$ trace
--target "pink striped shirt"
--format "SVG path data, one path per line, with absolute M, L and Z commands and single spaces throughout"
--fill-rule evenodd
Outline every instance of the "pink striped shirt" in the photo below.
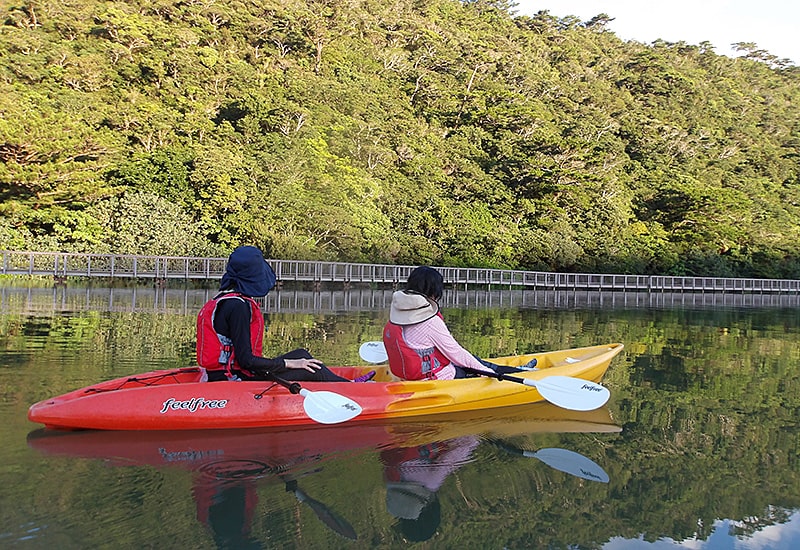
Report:
M 411 348 L 419 350 L 432 348 L 436 348 L 452 362 L 437 372 L 435 378 L 445 380 L 453 379 L 455 375 L 454 365 L 486 371 L 491 371 L 479 362 L 473 355 L 466 350 L 455 340 L 441 317 L 437 315 L 420 323 L 403 327 L 403 335 L 406 342 Z
M 472 461 L 472 453 L 480 445 L 480 439 L 476 436 L 463 436 L 437 444 L 443 447 L 440 452 L 433 460 L 419 458 L 406 461 L 394 467 L 399 470 L 401 482 L 416 482 L 434 493 L 440 489 L 448 475 L 454 472 L 464 465 Z

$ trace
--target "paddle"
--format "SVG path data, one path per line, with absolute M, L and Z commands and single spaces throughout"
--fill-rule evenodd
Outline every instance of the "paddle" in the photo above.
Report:
M 290 393 L 304 397 L 303 405 L 305 413 L 313 420 L 322 424 L 334 424 L 348 421 L 362 413 L 362 407 L 356 402 L 342 395 L 327 391 L 311 391 L 301 387 L 298 382 L 290 382 L 271 373 L 267 373 L 270 378 L 279 384 L 289 389 Z
M 610 391 L 603 386 L 590 381 L 572 377 L 555 375 L 536 380 L 497 373 L 493 371 L 486 371 L 462 367 L 466 371 L 474 374 L 513 382 L 536 388 L 544 399 L 562 408 L 579 411 L 594 410 L 604 405 L 610 397 Z M 359 352 L 362 359 L 372 363 L 380 363 L 388 359 L 384 344 L 377 342 L 366 342 L 360 346 Z
M 576 452 L 559 448 L 547 448 L 534 452 L 517 448 L 502 442 L 491 441 L 497 446 L 508 452 L 528 458 L 536 458 L 554 469 L 585 479 L 597 482 L 609 483 L 609 476 L 600 466 L 590 459 Z
M 513 382 L 536 388 L 544 399 L 562 408 L 579 411 L 587 411 L 596 409 L 604 405 L 610 397 L 609 389 L 590 381 L 572 377 L 556 375 L 548 376 L 539 380 L 535 380 L 502 374 L 491 371 L 484 371 L 465 367 L 461 367 L 466 371 L 474 374 Z
M 316 500 L 309 496 L 297 486 L 297 482 L 294 480 L 285 481 L 285 487 L 287 492 L 292 492 L 300 503 L 305 503 L 313 510 L 315 514 L 324 524 L 343 537 L 353 540 L 357 540 L 357 534 L 351 525 L 345 520 L 321 502 Z

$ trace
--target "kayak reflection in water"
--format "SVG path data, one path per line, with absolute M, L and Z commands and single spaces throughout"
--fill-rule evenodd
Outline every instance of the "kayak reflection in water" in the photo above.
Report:
M 384 475 L 386 486 L 386 506 L 389 513 L 399 520 L 398 525 L 400 532 L 406 540 L 415 542 L 428 540 L 436 533 L 441 519 L 440 504 L 436 494 L 449 475 L 471 460 L 472 453 L 480 445 L 480 440 L 475 436 L 463 436 L 450 440 L 408 448 L 395 448 L 382 451 L 380 456 L 384 466 Z

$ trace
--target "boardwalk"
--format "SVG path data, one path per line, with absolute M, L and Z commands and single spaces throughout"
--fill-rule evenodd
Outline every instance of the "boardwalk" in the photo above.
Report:
M 617 291 L 794 294 L 800 293 L 800 281 L 780 279 L 745 279 L 710 277 L 686 277 L 543 272 L 478 268 L 439 267 L 446 283 L 451 288 L 466 289 L 473 287 L 546 290 L 578 290 Z M 69 277 L 92 277 L 154 280 L 162 283 L 169 279 L 188 280 L 218 280 L 224 272 L 226 258 L 204 258 L 32 252 L 2 251 L 0 274 L 38 276 L 51 276 L 62 283 Z M 279 282 L 309 283 L 318 287 L 324 283 L 339 283 L 345 288 L 357 284 L 398 286 L 403 283 L 414 266 L 383 265 L 289 260 L 270 260 Z

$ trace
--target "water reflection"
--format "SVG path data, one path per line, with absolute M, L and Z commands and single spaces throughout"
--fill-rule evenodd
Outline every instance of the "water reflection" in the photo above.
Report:
M 269 466 L 256 460 L 225 461 L 219 465 L 211 464 L 209 470 L 203 469 L 193 475 L 192 496 L 195 502 L 198 520 L 211 531 L 215 543 L 222 548 L 261 548 L 258 540 L 251 535 L 252 521 L 257 509 L 258 499 L 256 480 L 269 471 Z
M 444 430 L 436 425 L 394 426 L 388 440 L 324 453 L 297 451 L 300 462 L 269 463 L 270 449 L 231 456 L 222 431 L 197 446 L 174 440 L 153 441 L 153 464 L 133 461 L 129 444 L 93 456 L 86 448 L 52 455 L 40 453 L 25 414 L 33 402 L 102 380 L 153 369 L 187 366 L 194 358 L 194 315 L 205 295 L 182 289 L 117 289 L 95 288 L 4 288 L 0 285 L 0 460 L 0 546 L 26 545 L 37 548 L 160 547 L 213 548 L 216 543 L 200 521 L 191 489 L 195 476 L 207 476 L 188 452 L 223 450 L 229 455 L 202 459 L 209 462 L 235 461 L 252 475 L 257 497 L 249 537 L 273 547 L 405 547 L 398 519 L 387 511 L 382 449 L 426 445 L 493 431 L 495 438 L 481 435 L 469 461 L 451 472 L 437 492 L 442 517 L 437 533 L 421 547 L 596 548 L 794 549 L 800 547 L 800 459 L 797 428 L 800 414 L 800 312 L 794 297 L 766 295 L 569 294 L 530 296 L 448 292 L 447 322 L 468 348 L 486 356 L 518 351 L 550 350 L 619 340 L 627 346 L 603 379 L 613 394 L 609 406 L 621 433 L 544 433 L 541 421 L 525 436 L 502 432 L 503 423 L 472 418 L 472 431 Z M 379 339 L 386 316 L 379 291 L 362 290 L 352 312 L 304 309 L 331 303 L 351 303 L 344 293 L 323 297 L 283 289 L 280 308 L 271 315 L 268 339 L 278 350 L 290 343 L 311 348 L 331 365 L 356 363 L 361 342 Z M 608 472 L 609 483 L 593 482 L 554 470 L 535 453 L 554 448 L 578 451 Z M 334 529 L 350 525 L 358 538 L 356 543 Z M 323 505 L 329 514 L 310 506 L 309 498 Z
M 381 452 L 381 462 L 385 464 L 384 473 L 386 488 L 386 506 L 389 513 L 399 520 L 400 529 L 405 539 L 414 542 L 428 540 L 438 529 L 441 518 L 440 504 L 436 494 L 449 475 L 471 460 L 472 453 L 480 443 L 479 437 L 469 435 L 417 446 L 386 449 Z
M 625 309 L 656 308 L 721 308 L 800 307 L 800 294 L 743 294 L 643 292 L 514 290 L 463 290 L 450 288 L 446 290 L 442 303 L 443 307 L 475 309 L 482 308 L 552 309 L 577 307 L 584 308 L 607 307 Z M 91 311 L 195 314 L 203 304 L 216 294 L 216 289 L 142 287 L 53 286 L 25 287 L 0 285 L 0 313 L 7 311 L 46 312 Z M 284 289 L 272 291 L 263 301 L 264 310 L 271 312 L 310 313 L 331 312 L 388 311 L 394 289 L 358 287 L 345 290 L 306 290 Z
M 219 548 L 261 548 L 262 541 L 252 534 L 253 517 L 258 505 L 258 486 L 279 484 L 330 531 L 346 539 L 357 540 L 358 534 L 348 518 L 332 504 L 313 494 L 302 486 L 330 462 L 340 460 L 356 450 L 375 454 L 382 465 L 384 484 L 386 511 L 399 522 L 395 527 L 407 541 L 427 540 L 438 530 L 441 514 L 437 493 L 447 478 L 464 465 L 470 463 L 477 448 L 483 444 L 518 457 L 537 458 L 554 469 L 587 479 L 606 475 L 602 468 L 587 457 L 566 449 L 550 449 L 552 455 L 543 459 L 534 451 L 516 446 L 509 438 L 540 433 L 619 433 L 621 429 L 613 420 L 607 407 L 587 412 L 568 411 L 545 403 L 501 410 L 490 416 L 461 413 L 437 419 L 385 424 L 357 424 L 287 431 L 265 430 L 216 430 L 165 432 L 107 432 L 99 431 L 63 432 L 40 429 L 28 434 L 28 446 L 45 455 L 100 460 L 114 467 L 139 467 L 174 468 L 190 472 L 197 520 L 206 527 Z M 586 476 L 586 468 L 593 468 L 592 476 Z
M 357 540 L 357 534 L 351 525 L 327 505 L 309 496 L 299 485 L 297 480 L 262 461 L 249 459 L 227 459 L 201 465 L 193 474 L 192 496 L 197 510 L 197 518 L 210 532 L 217 547 L 245 549 L 262 548 L 261 541 L 251 533 L 253 521 L 258 505 L 257 483 L 260 478 L 268 476 L 278 476 L 284 483 L 285 491 L 294 494 L 297 500 L 312 510 L 316 517 L 334 532 L 348 539 Z

